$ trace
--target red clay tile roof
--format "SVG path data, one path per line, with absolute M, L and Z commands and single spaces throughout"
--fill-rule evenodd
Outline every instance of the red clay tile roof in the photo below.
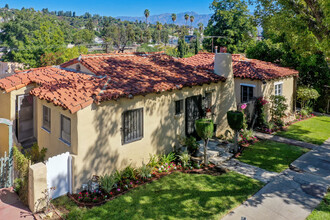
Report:
M 248 59 L 241 55 L 237 54 L 232 54 L 233 63 L 233 73 L 235 77 L 244 78 L 254 79 L 259 80 L 268 80 L 290 76 L 296 76 L 300 73 L 292 68 L 282 67 L 276 64 L 259 60 L 253 59 Z M 203 69 L 213 70 L 214 66 L 214 53 L 200 53 L 196 55 L 189 58 L 183 58 L 178 60 L 187 65 Z
M 0 88 L 8 92 L 25 86 L 31 83 L 36 83 L 40 86 L 33 89 L 30 93 L 42 99 L 52 102 L 69 110 L 74 113 L 94 102 L 97 103 L 108 100 L 117 99 L 123 97 L 130 98 L 136 95 L 173 90 L 188 86 L 200 85 L 213 82 L 225 81 L 225 78 L 217 75 L 210 71 L 206 70 L 197 69 L 177 61 L 173 58 L 165 55 L 155 54 L 151 55 L 117 54 L 96 55 L 82 56 L 80 62 L 95 73 L 95 75 L 90 75 L 83 73 L 78 73 L 74 71 L 63 68 L 70 65 L 79 61 L 75 59 L 63 64 L 62 69 L 54 67 L 46 67 L 26 70 L 0 80 Z

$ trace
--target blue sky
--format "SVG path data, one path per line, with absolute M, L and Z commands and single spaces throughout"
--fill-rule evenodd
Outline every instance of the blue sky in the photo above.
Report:
M 189 11 L 193 11 L 200 14 L 213 13 L 209 10 L 209 6 L 212 0 L 165 0 L 161 1 L 155 0 L 9 0 L 5 1 L 1 1 L 1 8 L 7 3 L 10 8 L 16 8 L 21 9 L 22 7 L 29 8 L 31 7 L 37 10 L 41 10 L 43 8 L 47 8 L 52 11 L 57 11 L 61 10 L 66 11 L 75 11 L 79 15 L 89 11 L 92 14 L 97 14 L 116 17 L 117 16 L 143 16 L 144 9 L 148 8 L 151 12 L 151 14 L 172 13 L 176 13 Z
M 148 8 L 151 12 L 151 14 L 170 13 L 175 13 L 189 11 L 194 11 L 201 14 L 210 13 L 209 6 L 212 0 L 165 0 L 161 1 L 155 0 L 9 0 L 5 1 L 1 1 L 1 8 L 7 3 L 10 8 L 16 8 L 20 9 L 23 7 L 28 8 L 32 7 L 37 10 L 41 10 L 43 8 L 47 8 L 50 10 L 76 11 L 77 15 L 83 14 L 87 11 L 93 14 L 97 14 L 109 16 L 143 16 L 144 9 Z

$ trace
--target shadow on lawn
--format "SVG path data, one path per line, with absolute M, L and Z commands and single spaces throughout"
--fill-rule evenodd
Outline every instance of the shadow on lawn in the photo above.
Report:
M 108 219 L 177 219 L 205 218 L 208 219 L 218 217 L 225 214 L 231 209 L 238 205 L 260 189 L 261 184 L 246 177 L 236 174 L 230 173 L 219 176 L 213 176 L 193 174 L 173 174 L 149 185 L 141 187 L 100 207 L 93 208 L 85 213 L 84 218 L 89 218 Z

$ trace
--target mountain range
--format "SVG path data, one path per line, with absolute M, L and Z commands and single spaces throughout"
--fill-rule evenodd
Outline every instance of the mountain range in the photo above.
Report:
M 180 13 L 176 13 L 177 17 L 177 19 L 174 24 L 181 25 L 186 25 L 186 20 L 184 19 L 184 15 L 187 14 L 190 16 L 193 15 L 195 18 L 193 24 L 194 27 L 198 27 L 198 23 L 203 23 L 204 27 L 206 27 L 210 18 L 211 18 L 212 14 L 199 14 L 195 12 L 184 12 Z M 172 13 L 163 13 L 165 14 L 154 15 L 150 15 L 148 19 L 148 23 L 150 23 L 154 24 L 158 21 L 163 24 L 167 23 L 168 24 L 174 23 L 173 22 L 171 17 Z M 135 17 L 127 16 L 118 16 L 117 19 L 121 19 L 123 22 L 124 20 L 131 21 L 140 21 L 145 22 L 145 20 L 146 20 L 144 16 Z M 187 23 L 189 25 L 191 25 L 190 20 L 190 18 Z

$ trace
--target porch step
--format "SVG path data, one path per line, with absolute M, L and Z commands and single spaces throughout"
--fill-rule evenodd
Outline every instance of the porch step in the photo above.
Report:
M 20 143 L 24 151 L 31 148 L 33 145 L 33 144 L 37 142 L 36 138 L 31 138 L 29 139 L 24 141 Z

